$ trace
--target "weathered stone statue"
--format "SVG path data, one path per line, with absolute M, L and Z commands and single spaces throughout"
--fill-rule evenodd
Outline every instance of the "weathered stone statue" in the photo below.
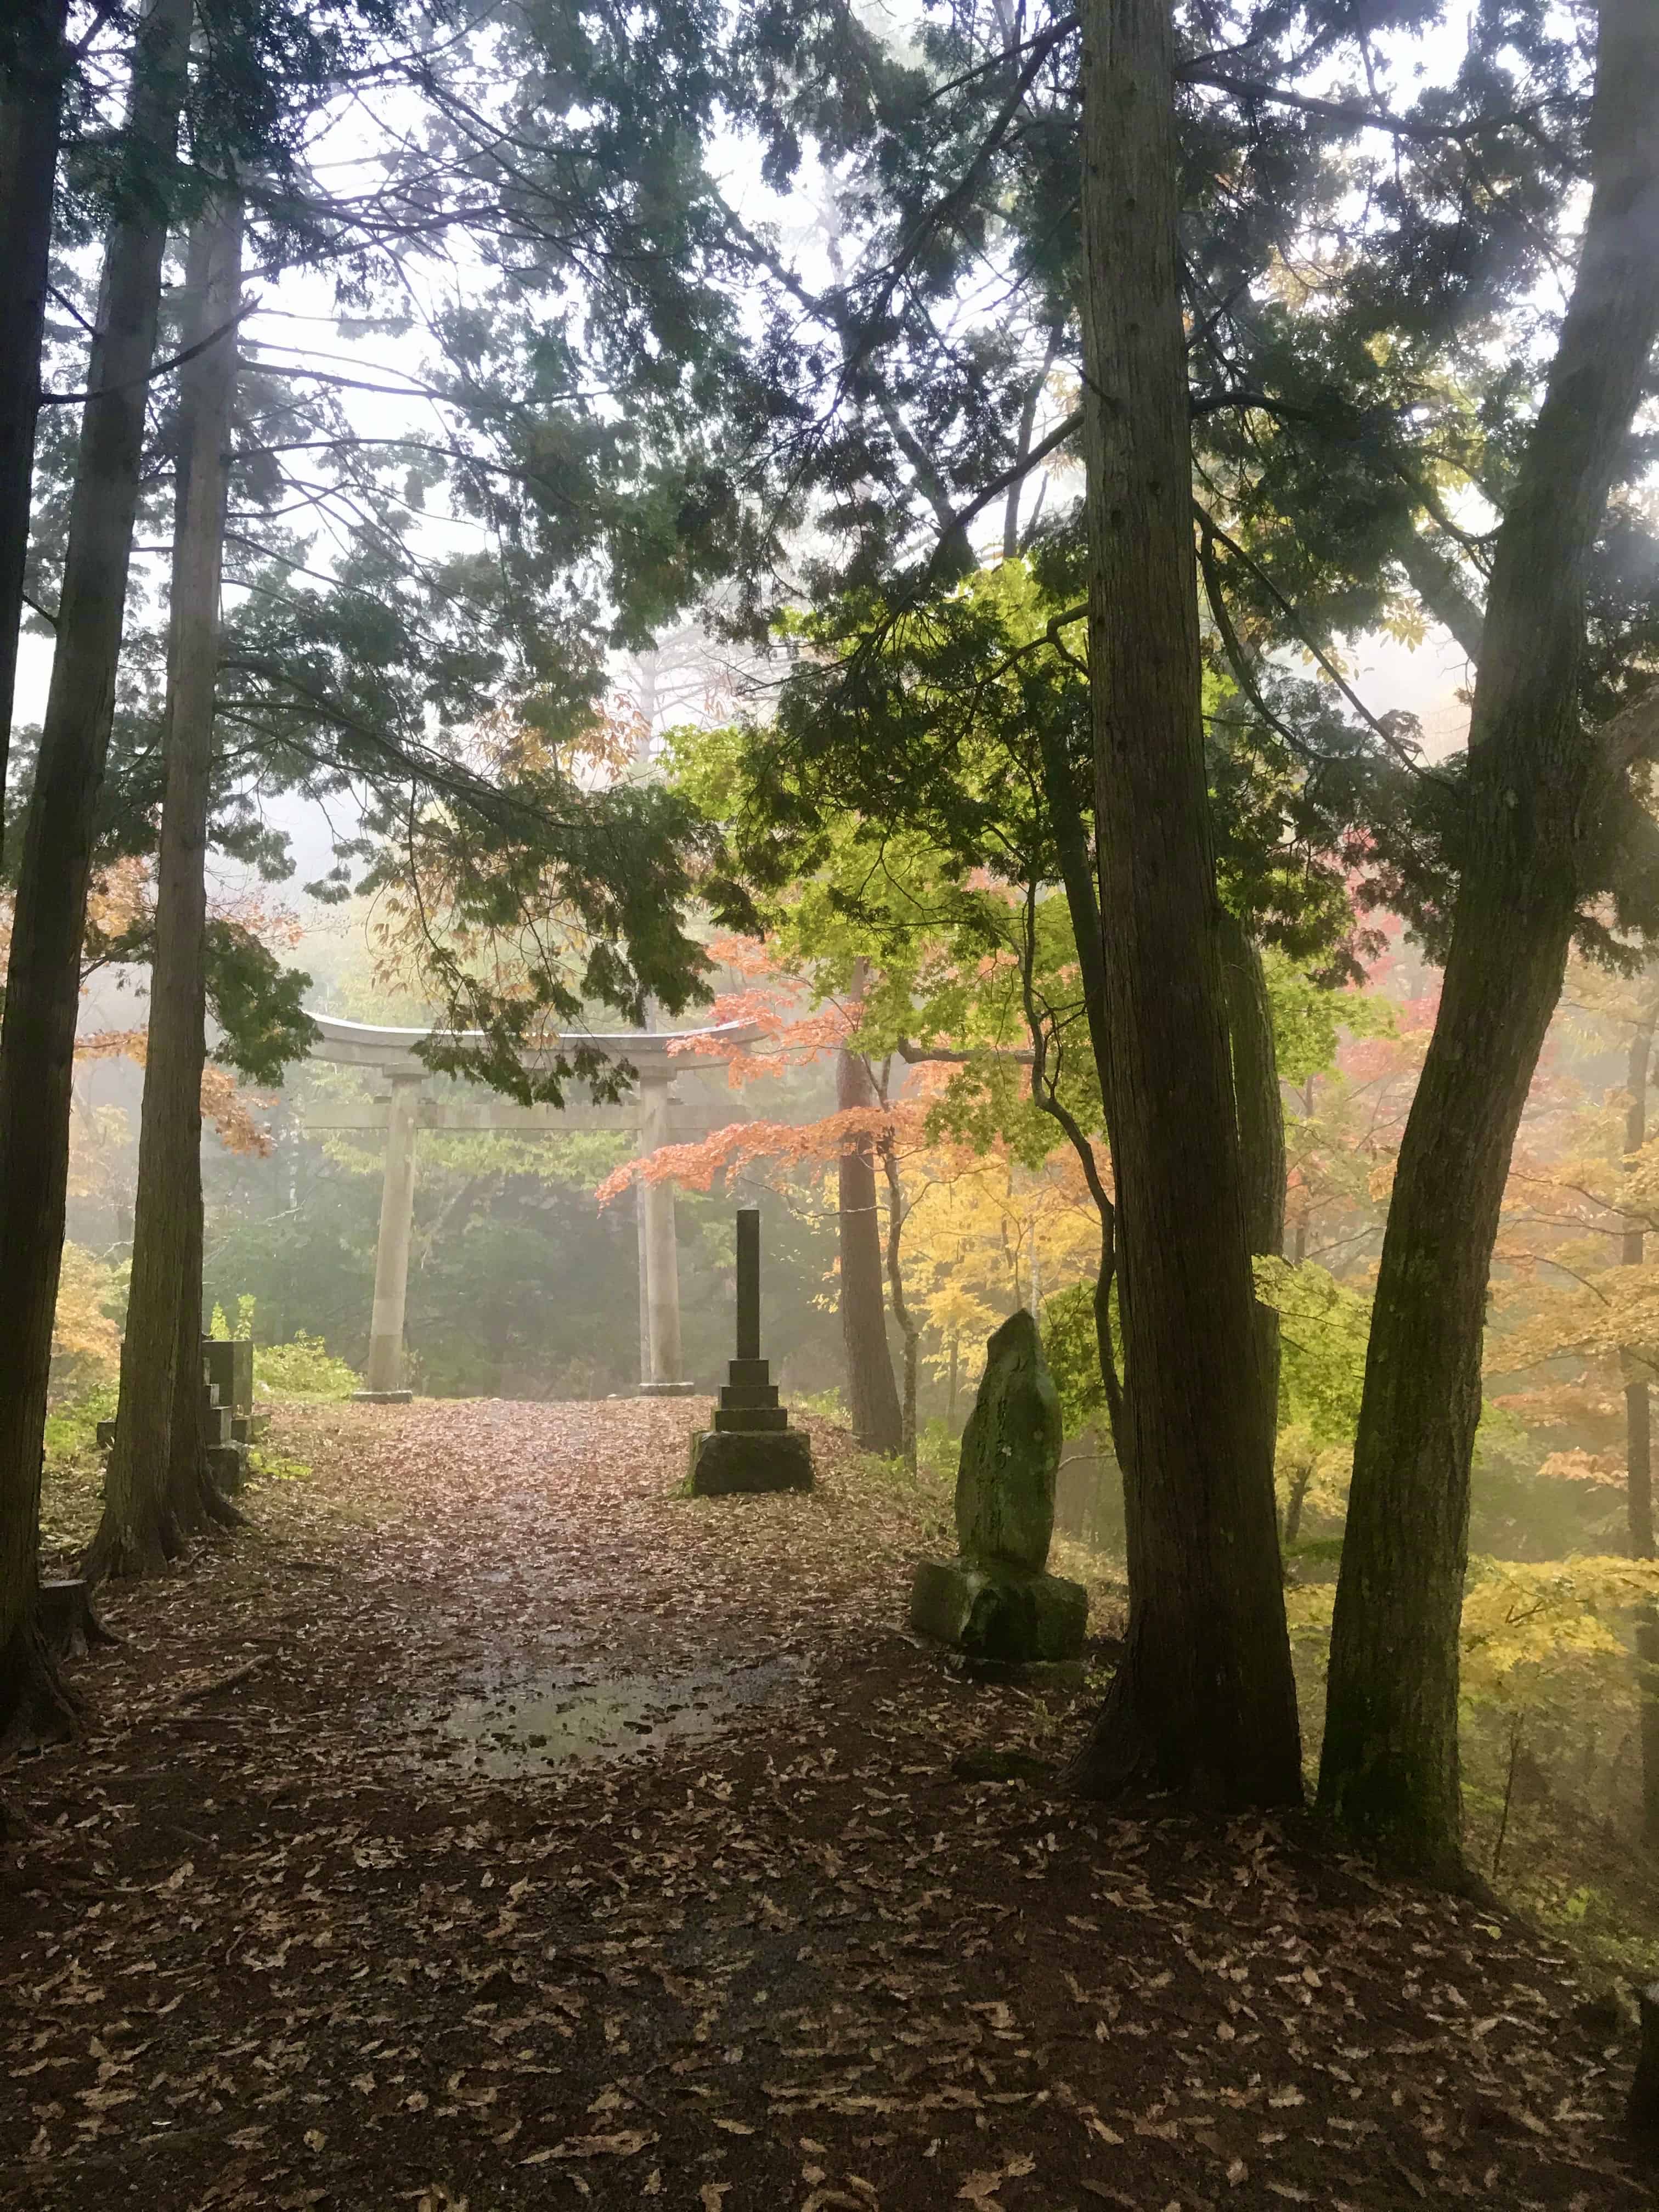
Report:
M 712 1431 L 692 1433 L 689 1489 L 694 1496 L 811 1488 L 812 1471 L 810 1441 L 802 1431 L 791 1429 L 767 1361 L 760 1354 L 760 1216 L 757 1209 L 740 1209 L 736 1215 L 737 1355 L 730 1364 L 728 1382 L 721 1388 Z
M 955 1562 L 923 1562 L 913 1584 L 910 1619 L 913 1628 L 981 1660 L 1011 1663 L 1072 1659 L 1082 1650 L 1088 1601 L 1083 1586 L 1046 1573 L 1062 1434 L 1058 1396 L 1043 1360 L 1036 1322 L 1023 1310 L 1001 1325 L 989 1340 L 985 1373 L 963 1440 L 954 1510 L 960 1555 Z

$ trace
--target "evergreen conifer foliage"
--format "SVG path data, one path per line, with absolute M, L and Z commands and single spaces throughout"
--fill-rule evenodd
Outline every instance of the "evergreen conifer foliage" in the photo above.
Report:
M 109 236 L 70 517 L 51 690 L 25 828 L 0 1042 L 0 1271 L 7 1283 L 15 1317 L 0 1346 L 0 1735 L 62 1703 L 36 1628 L 36 1528 L 53 1314 L 64 1227 L 72 1057 L 96 808 L 109 739 L 144 429 L 146 386 L 155 348 L 167 216 L 153 210 L 116 223 Z M 156 0 L 137 33 L 129 129 L 163 178 L 174 168 L 191 21 L 191 0 Z
M 68 0 L 27 0 L 0 36 L 0 266 L 7 270 L 14 300 L 14 325 L 0 361 L 0 836 L 3 832 L 3 803 L 29 532 L 30 499 L 43 333 L 48 290 L 52 216 L 68 62 L 64 36 Z
M 1280 856 L 1279 880 L 1336 861 L 1441 955 L 1485 862 L 1480 732 L 1469 768 L 1426 763 L 1409 719 L 1376 711 L 1344 673 L 1336 642 L 1378 625 L 1438 620 L 1483 664 L 1503 636 L 1509 685 L 1555 665 L 1559 711 L 1587 727 L 1620 706 L 1646 647 L 1654 606 L 1632 583 L 1652 553 L 1650 532 L 1621 511 L 1616 532 L 1599 529 L 1607 490 L 1636 465 L 1625 438 L 1645 371 L 1645 345 L 1607 365 L 1627 402 L 1589 519 L 1565 479 L 1578 644 L 1563 657 L 1558 611 L 1505 631 L 1491 614 L 1512 531 L 1480 532 L 1457 520 L 1475 493 L 1502 517 L 1527 504 L 1540 355 L 1523 343 L 1493 362 L 1492 317 L 1515 315 L 1574 236 L 1576 183 L 1605 159 L 1602 122 L 1590 119 L 1592 41 L 1546 6 L 1476 8 L 1464 51 L 1402 98 L 1411 40 L 1451 21 L 1428 1 L 1382 9 L 1216 5 L 1096 10 L 1117 34 L 1174 24 L 1167 67 L 1139 57 L 1125 97 L 1171 110 L 1183 362 L 1109 400 L 1184 418 L 1158 451 L 1182 479 L 1208 618 L 1164 665 L 1224 669 L 1236 694 L 1209 708 L 1204 764 L 1183 799 L 1132 781 L 1173 770 L 1099 726 L 1091 861 L 1100 872 L 1106 990 L 1125 985 L 1177 837 L 1202 881 L 1208 837 L 1224 880 L 1245 849 Z M 1077 17 L 956 7 L 900 63 L 845 13 L 775 3 L 749 13 L 738 48 L 774 174 L 797 174 L 811 151 L 834 164 L 831 282 L 805 275 L 775 234 L 733 219 L 731 236 L 775 303 L 770 356 L 779 399 L 752 465 L 781 509 L 818 523 L 823 556 L 804 579 L 821 601 L 860 609 L 859 641 L 801 685 L 854 695 L 906 621 L 933 624 L 989 512 L 1066 610 L 1103 559 L 1097 533 L 1086 556 L 1074 515 L 1046 527 L 1018 487 L 1075 446 L 1101 380 L 1085 359 L 1082 405 L 1029 400 L 1054 362 L 1079 363 L 1078 308 L 1133 255 L 1139 191 L 1079 238 Z M 1279 1686 L 1232 1740 L 1238 1763 L 1294 1794 L 1258 1437 L 1252 1501 L 1210 1496 L 1216 1530 L 1238 1533 L 1261 1608 L 1250 1628 L 1236 1616 L 1211 1656 Z M 1611 951 L 1604 893 L 1623 929 L 1654 921 L 1652 837 L 1619 771 L 1599 780 L 1580 828 L 1562 928 Z M 1198 925 L 1160 933 L 1198 1044 L 1159 1076 L 1165 1105 L 1217 1061 L 1213 950 Z M 1402 1551 L 1388 1566 L 1438 1653 L 1441 1744 L 1454 1724 L 1455 1532 L 1427 1577 Z M 1219 1273 L 1249 1292 L 1230 1240 L 1147 1194 L 1139 1263 L 1171 1297 L 1191 1250 L 1227 1255 Z M 784 743 L 821 773 L 827 751 L 847 746 L 842 803 L 857 803 L 855 757 L 884 802 L 899 792 L 856 710 L 812 730 L 783 719 Z M 1117 1060 L 1158 1028 L 1160 1005 L 1121 999 L 1101 1055 L 1101 1082 L 1113 1124 Z M 1204 1144 L 1215 1146 L 1217 1222 L 1234 1212 L 1225 1073 L 1200 1086 Z M 1096 694 L 1164 650 L 1155 610 L 1107 668 L 1090 640 Z M 1139 1382 L 1206 1336 L 1190 1317 L 1142 1346 Z M 1140 1553 L 1132 1516 L 1131 1584 L 1180 1580 L 1188 1562 Z M 1120 1250 L 1133 1401 L 1138 1263 Z M 1455 1436 L 1445 1395 L 1407 1355 L 1401 1370 Z M 1439 1243 L 1462 1236 L 1452 1183 L 1435 1200 Z M 1449 1328 L 1437 1341 L 1473 1374 L 1479 1339 Z M 1401 1266 L 1431 1286 L 1440 1267 L 1406 1235 Z M 1157 1723 L 1176 1771 L 1205 1787 L 1204 1770 Z M 1141 1202 L 1115 1125 L 1120 1208 Z M 1376 1628 L 1355 1683 L 1402 1631 Z M 1221 1336 L 1248 1368 L 1237 1303 Z M 1630 11 L 1605 9 L 1603 37 L 1628 38 Z M 1508 1143 L 1481 1123 L 1499 1188 Z M 1286 647 L 1321 669 L 1317 684 L 1287 672 Z M 1138 726 L 1165 734 L 1148 696 L 1137 702 Z M 1114 581 L 1136 606 L 1139 574 L 1120 565 Z M 1466 1480 L 1441 1469 L 1437 1512 Z M 1504 892 L 1535 904 L 1552 878 Z M 1504 936 L 1495 908 L 1486 930 L 1493 963 Z M 1539 1034 L 1555 990 L 1539 973 Z M 1644 744 L 1627 720 L 1613 753 Z M 1378 1498 L 1389 1443 L 1376 1424 Z M 1187 600 L 1168 578 L 1159 608 Z M 1526 799 L 1504 838 L 1531 822 Z
M 1606 0 L 1601 10 L 1596 109 L 1590 140 L 1594 185 L 1571 302 L 1496 544 L 1470 739 L 1467 830 L 1440 1011 L 1401 1147 L 1379 1273 L 1333 1636 L 1321 1802 L 1347 1830 L 1405 1864 L 1443 1873 L 1459 1864 L 1458 1629 L 1467 1557 L 1469 1469 L 1480 1400 L 1480 1358 L 1489 1267 L 1513 1142 L 1608 816 L 1622 799 L 1630 764 L 1659 740 L 1659 702 L 1640 699 L 1604 726 L 1588 720 L 1583 696 L 1588 578 L 1608 494 L 1628 464 L 1628 439 L 1659 330 L 1659 18 L 1641 0 Z

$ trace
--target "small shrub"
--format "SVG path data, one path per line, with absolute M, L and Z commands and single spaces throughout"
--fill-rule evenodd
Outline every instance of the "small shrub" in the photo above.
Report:
M 255 1391 L 262 1398 L 343 1399 L 362 1386 L 358 1374 L 345 1362 L 330 1353 L 323 1340 L 300 1330 L 291 1343 L 270 1346 L 256 1344 L 254 1353 Z
M 833 1426 L 851 1430 L 851 1418 L 840 1389 L 832 1388 L 817 1393 L 798 1393 L 792 1395 L 790 1401 L 792 1409 L 797 1416 L 816 1419 Z
M 961 1437 L 952 1435 L 943 1419 L 933 1415 L 923 1422 L 917 1440 L 919 1466 L 954 1485 L 960 1467 Z
M 66 1460 L 96 1450 L 95 1431 L 98 1422 L 115 1418 L 119 1391 L 116 1381 L 101 1381 L 53 1401 L 47 1412 L 44 1438 L 46 1456 L 49 1462 Z
M 254 1484 L 265 1481 L 297 1482 L 309 1480 L 314 1472 L 311 1463 L 268 1448 L 257 1446 L 249 1450 L 248 1463 L 250 1477 Z
M 42 1551 L 54 1561 L 81 1550 L 89 1540 L 98 1523 L 101 1507 L 103 1457 L 96 1445 L 96 1423 L 115 1417 L 118 1389 L 112 1379 L 56 1396 L 46 1419 L 39 1527 Z
M 236 1322 L 234 1328 L 228 1323 L 222 1304 L 216 1303 L 212 1310 L 208 1329 L 209 1337 L 216 1340 L 246 1340 L 252 1337 L 254 1330 L 255 1297 L 244 1293 L 238 1297 Z

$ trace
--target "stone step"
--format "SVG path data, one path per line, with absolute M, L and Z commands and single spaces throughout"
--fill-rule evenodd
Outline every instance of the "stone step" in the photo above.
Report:
M 211 1386 L 204 1386 L 203 1422 L 204 1439 L 210 1449 L 233 1443 L 244 1446 L 257 1441 L 269 1427 L 269 1416 L 262 1413 L 246 1416 L 236 1414 L 228 1407 L 217 1404 Z M 117 1423 L 112 1419 L 96 1423 L 95 1438 L 98 1449 L 108 1449 L 113 1446 Z
M 779 1403 L 779 1390 L 777 1385 L 763 1382 L 732 1382 L 722 1387 L 720 1395 L 720 1405 L 729 1409 L 775 1407 Z
M 253 1406 L 253 1345 L 246 1339 L 229 1340 L 202 1339 L 202 1355 L 206 1376 L 217 1389 L 220 1402 L 239 1415 L 251 1414 Z
M 715 1408 L 713 1425 L 717 1432 L 782 1432 L 788 1428 L 788 1414 L 783 1407 L 728 1407 L 722 1404 Z

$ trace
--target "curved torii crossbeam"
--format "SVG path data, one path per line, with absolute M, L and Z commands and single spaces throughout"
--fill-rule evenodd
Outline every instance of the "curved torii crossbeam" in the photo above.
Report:
M 405 1401 L 404 1327 L 415 1186 L 416 1129 L 557 1133 L 579 1128 L 637 1131 L 641 1155 L 670 1142 L 692 1140 L 734 1118 L 729 1091 L 716 1096 L 708 1079 L 724 1073 L 717 1058 L 701 1062 L 690 1046 L 718 1049 L 753 1042 L 762 1033 L 755 1024 L 731 1023 L 693 1030 L 560 1034 L 561 1047 L 596 1048 L 636 1070 L 635 1094 L 614 1104 L 582 1099 L 526 1108 L 504 1100 L 447 1100 L 422 1093 L 423 1084 L 449 1081 L 426 1066 L 416 1050 L 434 1031 L 369 1024 L 313 1013 L 320 1036 L 311 1058 L 371 1071 L 386 1079 L 387 1091 L 368 1107 L 330 1107 L 307 1115 L 308 1130 L 384 1131 L 386 1150 L 370 1342 L 362 1399 L 378 1403 Z M 640 1279 L 641 1390 L 647 1395 L 674 1395 L 690 1388 L 683 1376 L 674 1194 L 671 1183 L 636 1183 Z M 477 1033 L 465 1032 L 461 1042 L 484 1042 Z

